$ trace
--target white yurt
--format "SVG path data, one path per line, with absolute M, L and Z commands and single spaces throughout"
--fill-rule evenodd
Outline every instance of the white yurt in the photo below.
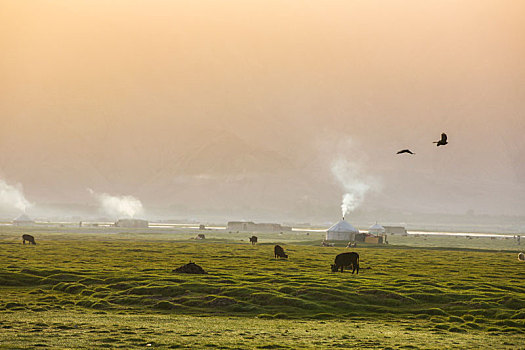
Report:
M 372 235 L 378 235 L 376 236 L 383 235 L 385 232 L 385 228 L 376 222 L 377 223 L 373 225 L 368 229 L 368 233 Z
M 31 226 L 35 224 L 35 221 L 25 214 L 21 214 L 12 221 L 13 225 L 18 226 Z
M 343 219 L 329 228 L 326 233 L 326 241 L 355 241 L 355 235 L 359 233 L 359 230 L 354 227 Z

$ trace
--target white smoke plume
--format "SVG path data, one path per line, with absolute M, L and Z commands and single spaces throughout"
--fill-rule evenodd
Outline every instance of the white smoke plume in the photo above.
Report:
M 366 194 L 372 189 L 376 189 L 378 186 L 377 180 L 373 177 L 362 173 L 360 164 L 356 162 L 352 162 L 340 157 L 333 162 L 331 168 L 333 174 L 343 187 L 346 192 L 342 198 L 341 208 L 343 217 L 350 212 L 354 210 L 361 205 L 364 200 Z
M 0 178 L 0 206 L 10 208 L 14 208 L 24 212 L 33 205 L 25 197 L 23 193 L 23 189 L 21 184 L 10 185 Z
M 88 189 L 91 195 L 98 200 L 101 208 L 106 214 L 116 217 L 125 217 L 132 218 L 138 215 L 143 213 L 143 206 L 140 200 L 132 196 L 128 195 L 119 196 L 115 196 L 105 193 L 98 193 L 92 190 L 93 189 Z

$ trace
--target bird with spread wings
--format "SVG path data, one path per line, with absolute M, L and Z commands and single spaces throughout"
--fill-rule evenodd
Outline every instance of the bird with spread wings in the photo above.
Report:
M 436 146 L 446 145 L 448 143 L 447 140 L 447 135 L 444 133 L 441 134 L 441 139 L 438 141 L 432 142 L 437 144 Z
M 398 150 L 397 154 L 401 154 L 405 153 L 412 154 L 416 154 L 414 153 L 408 149 L 404 149 L 399 151 Z

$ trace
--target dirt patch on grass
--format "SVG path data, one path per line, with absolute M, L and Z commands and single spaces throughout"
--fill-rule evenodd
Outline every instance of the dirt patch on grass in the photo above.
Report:
M 172 271 L 178 273 L 198 274 L 207 274 L 207 272 L 200 266 L 194 263 L 190 262 L 190 263 L 184 265 L 177 268 Z

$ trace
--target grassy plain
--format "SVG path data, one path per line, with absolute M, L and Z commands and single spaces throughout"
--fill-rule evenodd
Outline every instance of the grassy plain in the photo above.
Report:
M 347 250 L 342 247 L 319 247 L 317 235 L 277 234 L 259 235 L 263 244 L 251 246 L 242 235 L 214 231 L 206 232 L 208 239 L 202 241 L 188 240 L 195 232 L 160 230 L 83 231 L 70 229 L 33 229 L 38 245 L 21 245 L 20 234 L 29 230 L 8 227 L 0 229 L 0 348 L 137 348 L 149 346 L 156 348 L 410 348 L 522 348 L 525 343 L 525 287 L 523 283 L 525 264 L 518 262 L 514 251 L 440 248 L 436 247 L 382 246 L 364 246 L 353 249 L 360 254 L 362 270 L 359 276 L 348 273 L 330 273 L 329 266 L 336 254 Z M 205 275 L 176 274 L 172 270 L 192 260 L 209 272 Z M 279 242 L 290 256 L 289 260 L 273 259 L 273 244 Z

